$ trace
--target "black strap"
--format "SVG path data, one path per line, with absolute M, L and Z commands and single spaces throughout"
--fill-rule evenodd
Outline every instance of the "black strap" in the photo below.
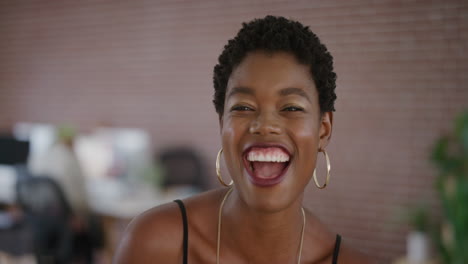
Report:
M 174 200 L 178 205 L 181 211 L 183 223 L 183 264 L 187 264 L 188 252 L 188 227 L 186 211 L 185 207 L 182 201 L 180 200 Z
M 337 234 L 336 239 L 335 246 L 333 254 L 333 259 L 332 264 L 337 264 L 339 252 L 341 241 L 341 236 Z

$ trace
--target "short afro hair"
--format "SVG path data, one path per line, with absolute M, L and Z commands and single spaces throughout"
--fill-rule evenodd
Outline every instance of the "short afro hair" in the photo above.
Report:
M 335 91 L 336 83 L 336 75 L 333 69 L 333 58 L 325 46 L 320 41 L 318 37 L 307 27 L 296 21 L 290 20 L 283 17 L 267 16 L 261 19 L 256 19 L 244 24 L 236 36 L 228 42 L 218 59 L 218 63 L 214 68 L 214 75 L 213 79 L 215 92 L 213 101 L 216 111 L 220 117 L 223 115 L 226 90 L 228 81 L 234 69 L 239 65 L 249 52 L 257 51 L 276 52 L 288 52 L 294 54 L 300 63 L 306 65 L 310 65 L 310 71 L 319 95 L 319 104 L 321 113 L 335 111 L 334 104 L 336 97 Z

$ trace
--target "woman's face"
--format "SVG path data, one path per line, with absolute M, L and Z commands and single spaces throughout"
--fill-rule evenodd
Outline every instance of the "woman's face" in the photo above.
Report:
M 220 122 L 224 158 L 230 175 L 242 200 L 251 207 L 266 211 L 279 211 L 297 201 L 313 174 L 319 148 L 325 148 L 331 135 L 332 113 L 320 114 L 317 90 L 310 74 L 308 66 L 298 63 L 294 55 L 285 52 L 267 53 L 258 51 L 248 54 L 232 73 L 228 82 L 223 115 Z

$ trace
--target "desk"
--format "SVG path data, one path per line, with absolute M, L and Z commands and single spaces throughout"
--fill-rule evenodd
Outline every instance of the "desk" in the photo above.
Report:
M 435 260 L 430 260 L 423 262 L 413 263 L 415 262 L 409 262 L 407 258 L 406 257 L 402 257 L 393 262 L 393 264 L 438 264 L 440 263 Z
M 18 256 L 14 256 L 4 252 L 0 252 L 0 263 L 3 264 L 36 264 L 36 260 L 34 256 L 32 255 Z
M 170 202 L 176 199 L 182 199 L 197 194 L 196 190 L 190 187 L 183 187 L 173 188 L 168 191 L 160 192 L 148 185 L 141 185 L 129 187 L 126 184 L 116 180 L 108 179 L 106 180 L 96 180 L 88 181 L 86 185 L 88 196 L 88 202 L 91 210 L 99 214 L 122 219 L 131 219 L 145 211 L 155 206 Z

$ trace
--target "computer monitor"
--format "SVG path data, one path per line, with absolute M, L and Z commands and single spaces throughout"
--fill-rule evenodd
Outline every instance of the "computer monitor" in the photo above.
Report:
M 22 141 L 18 140 L 11 136 L 6 135 L 0 135 L 0 164 L 7 165 L 13 165 L 24 164 L 27 162 L 29 153 L 29 141 Z

